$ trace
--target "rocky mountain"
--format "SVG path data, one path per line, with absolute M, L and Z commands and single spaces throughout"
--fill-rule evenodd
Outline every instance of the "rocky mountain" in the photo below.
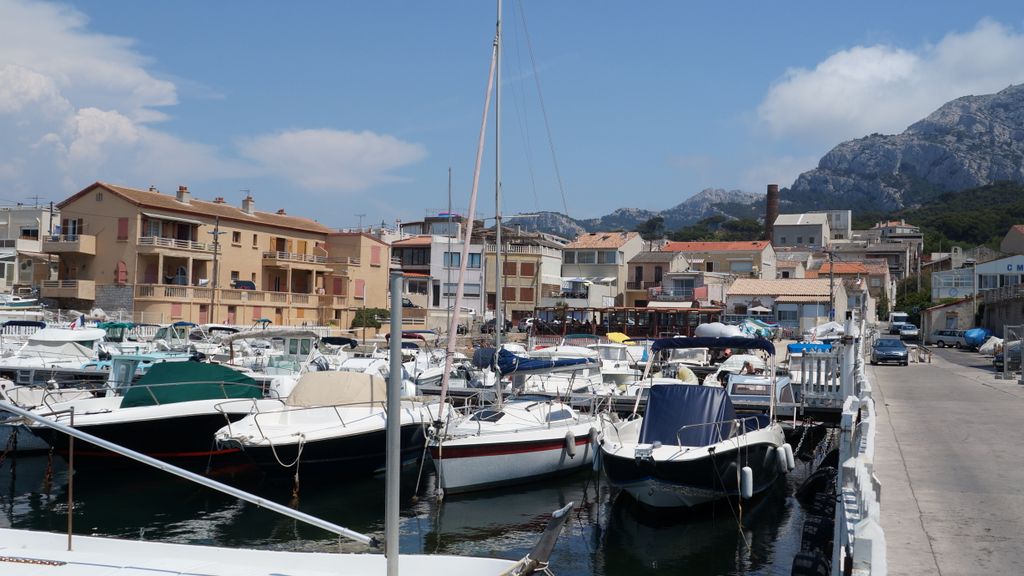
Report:
M 762 195 L 735 190 L 705 189 L 671 208 L 661 211 L 653 211 L 635 208 L 620 208 L 607 215 L 597 218 L 577 220 L 558 212 L 542 212 L 505 217 L 509 226 L 520 225 L 524 230 L 548 232 L 572 239 L 581 233 L 622 229 L 631 230 L 655 216 L 664 217 L 666 229 L 672 230 L 691 225 L 712 215 L 722 215 L 732 218 L 755 218 L 762 214 L 764 209 L 764 199 Z
M 999 181 L 1024 182 L 1024 85 L 1015 85 L 991 95 L 967 96 L 948 102 L 926 118 L 915 123 L 898 135 L 875 134 L 839 144 L 824 156 L 816 169 L 800 174 L 790 189 L 781 192 L 783 212 L 830 208 L 848 208 L 858 211 L 890 211 L 925 204 L 944 192 L 963 190 Z

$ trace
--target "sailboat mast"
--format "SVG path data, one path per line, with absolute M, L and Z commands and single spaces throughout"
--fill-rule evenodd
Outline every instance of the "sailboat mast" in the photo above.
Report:
M 496 45 L 495 131 L 495 202 L 496 242 L 495 307 L 495 347 L 496 351 L 501 348 L 502 330 L 504 326 L 503 311 L 503 285 L 502 232 L 501 201 L 501 64 L 502 40 L 502 0 L 497 0 Z
M 468 258 L 469 242 L 472 234 L 481 168 L 486 137 L 486 129 L 494 83 L 496 63 L 497 38 L 492 45 L 492 53 L 488 77 L 484 111 L 481 124 L 471 192 L 468 210 L 468 215 L 465 219 L 465 229 L 462 238 L 462 245 L 454 311 L 450 318 L 444 371 L 442 375 L 442 384 L 440 400 L 440 406 L 444 405 L 449 384 L 457 333 L 457 326 L 460 316 Z

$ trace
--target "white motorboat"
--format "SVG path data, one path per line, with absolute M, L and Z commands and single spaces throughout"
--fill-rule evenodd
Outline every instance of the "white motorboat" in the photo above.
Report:
M 641 376 L 642 371 L 635 367 L 638 359 L 630 357 L 628 345 L 619 343 L 599 343 L 586 346 L 598 352 L 601 363 L 601 374 L 604 382 L 618 387 L 634 382 Z
M 767 415 L 737 417 L 725 388 L 685 384 L 658 384 L 649 387 L 645 415 L 622 420 L 602 417 L 601 457 L 603 469 L 611 484 L 625 491 L 641 503 L 656 508 L 689 507 L 727 497 L 741 496 L 747 498 L 768 488 L 778 476 L 792 468 L 792 458 L 782 428 L 774 419 L 774 402 L 770 403 Z M 760 349 L 774 355 L 774 346 L 768 340 L 739 338 L 672 338 L 656 341 L 651 351 L 681 347 L 726 347 Z
M 602 376 L 601 363 L 598 351 L 587 347 L 567 345 L 559 345 L 537 349 L 528 353 L 529 358 L 551 362 L 556 366 L 562 360 L 582 360 L 582 362 L 566 363 L 561 367 L 543 371 L 533 371 L 514 381 L 513 388 L 526 393 L 539 393 L 564 396 L 574 393 L 597 394 L 614 394 L 615 385 L 607 384 Z
M 290 394 L 276 406 L 253 402 L 249 404 L 252 408 L 247 416 L 218 430 L 214 436 L 221 449 L 241 449 L 250 460 L 268 471 L 283 471 L 300 466 L 307 471 L 311 467 L 351 476 L 376 473 L 384 469 L 386 450 L 385 432 L 388 416 L 385 404 L 387 392 L 386 382 L 380 375 L 364 372 L 329 371 L 304 373 Z M 437 405 L 429 406 L 420 402 L 403 401 L 400 408 L 401 452 L 403 460 L 415 460 L 422 456 L 426 427 L 438 418 Z M 248 400 L 221 403 L 221 409 L 238 411 L 235 406 Z
M 53 369 L 68 368 L 80 368 L 85 364 L 96 359 L 107 331 L 99 328 L 44 328 L 30 335 L 26 343 L 14 353 L 6 354 L 0 360 L 0 368 L 49 368 Z

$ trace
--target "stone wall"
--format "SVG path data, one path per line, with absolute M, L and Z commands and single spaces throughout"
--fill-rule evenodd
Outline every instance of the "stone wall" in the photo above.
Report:
M 132 285 L 101 285 L 97 284 L 95 288 L 95 300 L 93 306 L 101 309 L 110 315 L 114 315 L 119 311 L 123 311 L 127 312 L 129 318 L 134 309 L 134 290 Z

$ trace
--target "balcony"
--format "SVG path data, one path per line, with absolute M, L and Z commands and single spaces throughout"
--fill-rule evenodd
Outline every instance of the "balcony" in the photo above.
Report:
M 649 288 L 649 295 L 650 299 L 658 301 L 690 301 L 694 299 L 694 288 Z
M 162 249 L 208 252 L 212 253 L 214 249 L 213 244 L 180 239 L 150 236 L 143 236 L 138 239 L 139 253 L 148 253 L 155 252 Z
M 331 264 L 337 264 L 349 267 L 361 267 L 361 259 L 357 257 L 341 256 L 337 256 L 335 257 L 328 257 L 326 261 Z M 268 253 L 264 253 L 265 258 Z
M 60 254 L 61 253 L 72 253 L 89 255 L 94 256 L 96 253 L 96 237 L 92 235 L 55 235 L 53 236 L 44 236 L 42 242 L 42 251 L 46 253 Z
M 91 280 L 45 280 L 41 282 L 41 297 L 46 298 L 61 298 L 87 300 L 95 300 L 95 281 Z
M 214 291 L 218 292 L 215 299 L 218 304 L 247 304 L 278 306 L 317 307 L 320 303 L 319 296 L 314 294 L 232 289 L 215 289 L 207 287 L 154 284 L 136 284 L 135 289 L 135 299 L 145 301 L 156 300 L 161 301 L 184 302 L 209 303 Z
M 626 290 L 647 290 L 652 288 L 656 288 L 661 286 L 661 281 L 649 281 L 637 282 L 626 282 Z
M 545 246 L 531 245 L 522 245 L 506 244 L 503 249 L 502 254 L 507 255 L 532 255 L 547 256 L 555 258 L 561 258 L 562 254 L 561 250 Z M 496 253 L 496 244 L 487 244 L 484 249 L 488 253 Z
M 297 263 L 300 267 L 327 270 L 328 257 L 308 254 L 304 254 L 276 251 L 266 251 L 262 253 L 263 264 L 266 265 L 284 268 L 291 267 Z

